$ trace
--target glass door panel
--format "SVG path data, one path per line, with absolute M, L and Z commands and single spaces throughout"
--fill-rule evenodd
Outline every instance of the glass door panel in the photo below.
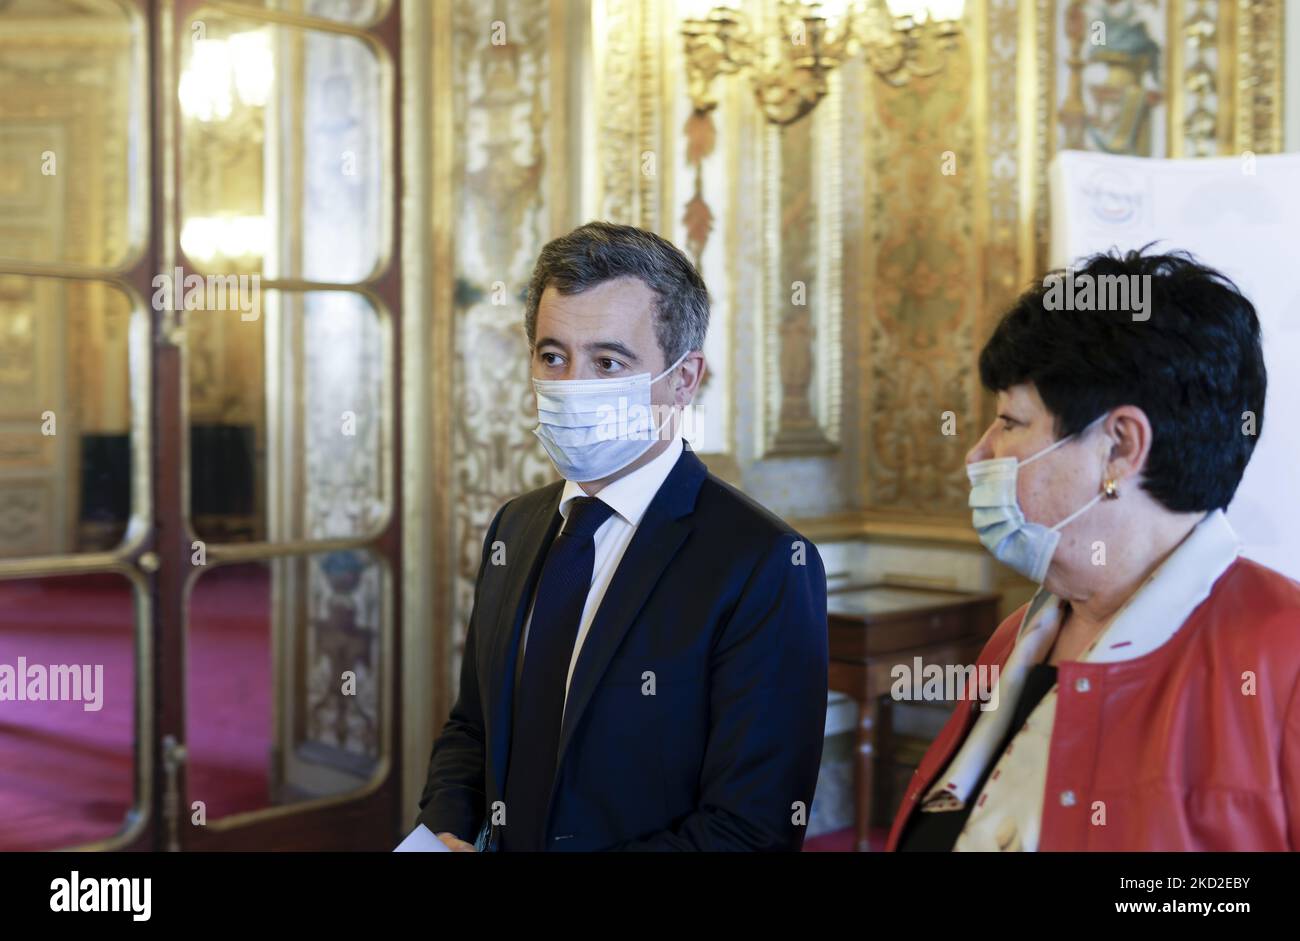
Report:
M 140 817 L 136 743 L 142 739 L 137 689 L 144 676 L 137 667 L 144 653 L 137 643 L 137 624 L 142 620 L 141 596 L 128 577 L 113 572 L 53 577 L 0 579 L 0 773 L 0 851 L 34 851 L 105 842 L 121 835 Z
M 187 695 L 188 797 L 201 803 L 209 822 L 277 807 L 359 794 L 370 786 L 390 747 L 387 686 L 392 645 L 392 591 L 390 574 L 384 559 L 365 549 L 346 549 L 217 566 L 201 573 L 191 589 L 188 608 Z

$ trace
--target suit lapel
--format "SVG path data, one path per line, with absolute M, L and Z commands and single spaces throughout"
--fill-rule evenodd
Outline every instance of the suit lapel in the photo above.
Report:
M 690 449 L 686 448 L 647 509 L 613 576 L 580 652 L 566 700 L 557 759 L 557 774 L 575 729 L 610 661 L 663 572 L 691 531 L 690 514 L 707 469 Z
M 532 594 L 529 587 L 536 583 L 546 552 L 559 528 L 560 518 L 558 511 L 562 484 L 541 500 L 521 527 L 518 535 L 506 547 L 506 563 L 511 576 L 502 601 L 495 613 L 492 649 L 488 664 L 485 700 L 488 711 L 489 772 L 495 781 L 498 794 L 504 794 L 504 780 L 511 733 L 515 670 L 523 624 Z

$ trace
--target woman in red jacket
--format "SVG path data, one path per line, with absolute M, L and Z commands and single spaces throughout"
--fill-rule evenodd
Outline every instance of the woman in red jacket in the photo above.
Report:
M 890 850 L 1295 850 L 1300 837 L 1300 584 L 1238 555 L 1238 543 L 1225 515 L 1263 426 L 1266 376 L 1255 309 L 1230 281 L 1185 254 L 1096 255 L 1071 276 L 1052 274 L 1007 312 L 980 356 L 981 380 L 997 397 L 998 417 L 967 456 L 974 527 L 993 556 L 1043 586 L 1031 601 L 998 627 L 977 665 L 998 668 L 997 708 L 982 712 L 974 698 L 960 703 L 920 764 L 894 822 Z M 1061 288 L 1079 292 L 1089 280 L 1095 309 L 1122 283 L 1143 305 L 1090 310 L 1061 302 Z

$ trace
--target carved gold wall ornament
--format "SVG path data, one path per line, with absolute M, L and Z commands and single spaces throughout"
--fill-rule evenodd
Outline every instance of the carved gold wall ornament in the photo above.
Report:
M 756 101 L 768 122 L 787 126 L 812 111 L 829 92 L 828 77 L 846 60 L 863 50 L 873 72 L 890 85 L 902 86 L 916 78 L 930 77 L 941 70 L 960 33 L 960 6 L 930 15 L 897 15 L 886 0 L 869 0 L 848 6 L 834 19 L 823 14 L 821 4 L 778 0 L 773 13 L 753 18 L 746 11 L 718 6 L 704 16 L 684 19 L 681 29 L 686 55 L 689 92 L 698 112 L 708 112 L 718 104 L 712 88 L 715 78 L 742 72 L 752 85 Z
M 1187 0 L 1180 35 L 1175 36 L 1175 55 L 1182 53 L 1184 64 L 1176 77 L 1183 87 L 1185 106 L 1181 109 L 1182 133 L 1181 151 L 1184 156 L 1210 156 L 1218 151 L 1221 137 L 1220 124 L 1221 102 L 1221 86 L 1217 63 L 1220 39 L 1219 4 L 1216 0 Z
M 595 217 L 661 231 L 664 206 L 671 206 L 670 139 L 667 134 L 674 102 L 671 89 L 676 76 L 666 60 L 670 50 L 667 24 L 672 16 L 673 4 L 635 0 L 591 0 L 593 70 L 598 126 L 596 141 L 598 173 L 593 175 L 594 190 L 588 198 Z
M 1281 0 L 1236 0 L 1235 4 L 1224 1 L 1221 6 L 1226 8 L 1224 19 L 1230 23 L 1237 40 L 1235 52 L 1235 76 L 1233 102 L 1234 131 L 1229 145 L 1222 148 L 1221 153 L 1276 153 L 1282 150 L 1284 4 Z
M 839 75 L 831 76 L 827 105 L 802 122 L 782 127 L 764 124 L 758 132 L 763 140 L 764 280 L 762 401 L 765 438 L 760 456 L 828 454 L 837 450 L 840 434 L 841 364 L 841 222 L 844 211 L 840 186 L 842 168 Z

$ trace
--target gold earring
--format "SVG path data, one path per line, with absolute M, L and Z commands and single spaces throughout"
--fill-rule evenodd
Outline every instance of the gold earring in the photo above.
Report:
M 1106 498 L 1110 499 L 1114 499 L 1119 496 L 1117 482 L 1114 478 L 1107 478 L 1103 485 L 1103 492 Z

